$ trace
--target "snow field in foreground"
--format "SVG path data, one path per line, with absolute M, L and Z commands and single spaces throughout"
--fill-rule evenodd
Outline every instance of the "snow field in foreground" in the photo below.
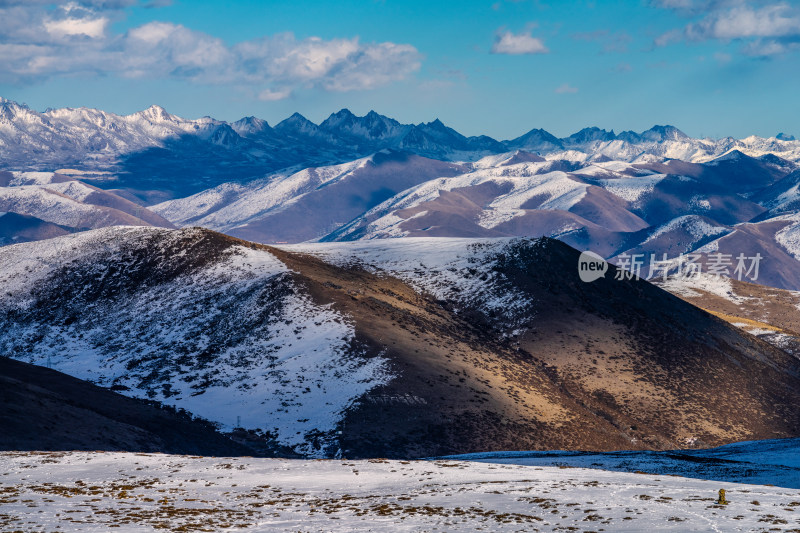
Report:
M 766 531 L 799 528 L 800 491 L 782 488 L 695 480 L 686 478 L 567 468 L 473 463 L 468 461 L 300 460 L 238 458 L 212 458 L 151 454 L 80 452 L 0 452 L 0 526 L 1 530 L 50 531 L 150 531 L 156 528 L 187 531 L 211 530 L 264 531 L 614 531 Z M 726 488 L 729 506 L 715 504 L 718 489 Z

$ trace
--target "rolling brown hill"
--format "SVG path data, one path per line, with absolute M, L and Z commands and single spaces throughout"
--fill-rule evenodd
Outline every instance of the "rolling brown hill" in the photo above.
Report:
M 671 277 L 666 281 L 656 282 L 659 286 L 688 302 L 707 311 L 732 324 L 796 356 L 800 356 L 800 292 L 781 289 L 733 279 L 716 280 L 708 276 L 702 276 L 696 279 L 681 277 Z
M 452 302 L 426 298 L 393 277 L 376 276 L 352 266 L 347 275 L 312 257 L 277 253 L 296 273 L 297 280 L 322 302 L 333 302 L 355 318 L 356 328 L 363 341 L 384 352 L 402 371 L 393 382 L 373 390 L 344 420 L 344 451 L 356 455 L 437 455 L 448 449 L 460 454 L 473 450 L 566 449 L 658 449 L 715 445 L 733 441 L 794 435 L 800 428 L 790 401 L 799 395 L 800 363 L 793 357 L 644 281 L 613 281 L 613 267 L 606 277 L 588 285 L 577 277 L 578 253 L 558 240 L 512 241 L 493 266 L 516 297 L 533 303 L 535 315 L 516 327 L 522 333 L 510 336 L 500 317 L 493 317 L 477 304 L 454 314 Z
M 6 355 L 41 364 L 48 353 L 57 369 L 189 410 L 230 429 L 241 412 L 241 425 L 269 442 L 311 457 L 418 457 L 483 451 L 553 449 L 617 450 L 712 446 L 735 441 L 800 436 L 800 362 L 789 354 L 643 280 L 614 280 L 614 266 L 601 280 L 583 284 L 577 273 L 578 251 L 553 239 L 409 239 L 267 247 L 199 229 L 126 228 L 101 230 L 47 241 L 52 251 L 19 244 L 0 251 L 0 279 L 10 288 L 0 301 L 0 348 Z

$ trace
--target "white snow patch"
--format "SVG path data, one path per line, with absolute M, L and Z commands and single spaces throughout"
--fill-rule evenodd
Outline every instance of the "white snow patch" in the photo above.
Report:
M 775 237 L 776 241 L 788 251 L 792 255 L 797 259 L 800 260 L 800 215 L 792 215 L 788 217 L 782 217 L 796 222 L 787 226 L 776 233 Z
M 696 209 L 700 209 L 706 211 L 710 210 L 711 204 L 709 200 L 703 196 L 699 195 L 694 195 L 689 201 L 689 207 Z
M 706 237 L 727 234 L 733 230 L 724 226 L 713 225 L 696 215 L 685 215 L 674 219 L 660 226 L 642 243 L 645 244 L 667 233 L 678 230 L 685 230 L 696 242 Z
M 551 172 L 540 176 L 536 176 L 513 181 L 513 190 L 496 198 L 486 206 L 479 219 L 479 224 L 486 228 L 492 228 L 526 212 L 521 208 L 527 201 L 537 197 L 544 197 L 543 201 L 534 208 L 549 210 L 562 210 L 566 211 L 581 201 L 586 195 L 588 185 L 575 181 L 562 172 Z
M 410 284 L 418 290 L 426 292 L 441 300 L 453 300 L 508 317 L 528 316 L 536 311 L 534 303 L 503 287 L 500 275 L 492 269 L 494 257 L 513 243 L 526 241 L 518 238 L 477 239 L 463 238 L 416 238 L 378 239 L 337 243 L 306 243 L 279 246 L 283 249 L 315 255 L 328 262 L 342 266 L 358 265 L 371 271 L 397 277 Z
M 642 196 L 653 191 L 656 185 L 666 177 L 663 173 L 654 175 L 625 177 L 613 179 L 601 179 L 597 181 L 604 189 L 630 203 L 640 200 Z
M 704 273 L 698 273 L 692 276 L 671 276 L 665 281 L 659 281 L 658 285 L 665 290 L 674 294 L 687 297 L 698 297 L 702 294 L 696 291 L 700 290 L 718 296 L 736 304 L 741 304 L 751 299 L 738 295 L 734 290 L 730 279 L 722 276 L 715 276 Z

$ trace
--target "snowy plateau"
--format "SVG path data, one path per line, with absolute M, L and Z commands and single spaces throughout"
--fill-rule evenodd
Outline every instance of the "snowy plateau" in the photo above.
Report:
M 5 530 L 43 531 L 132 532 L 160 530 L 181 531 L 305 531 L 309 532 L 424 531 L 595 531 L 756 532 L 797 530 L 800 495 L 797 489 L 719 481 L 705 481 L 669 475 L 616 472 L 570 466 L 568 461 L 558 466 L 538 466 L 529 460 L 512 458 L 471 460 L 466 458 L 426 461 L 393 461 L 382 459 L 351 461 L 308 461 L 243 458 L 217 458 L 119 453 L 32 453 L 0 452 L 2 471 L 0 526 Z M 726 488 L 728 505 L 716 505 L 718 489 Z

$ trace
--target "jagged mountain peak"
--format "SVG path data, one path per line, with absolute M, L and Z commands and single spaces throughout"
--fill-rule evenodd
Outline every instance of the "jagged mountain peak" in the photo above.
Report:
M 712 160 L 711 163 L 721 162 L 726 161 L 739 161 L 743 160 L 752 159 L 752 158 L 744 153 L 737 149 L 734 149 Z
M 616 136 L 613 130 L 606 130 L 595 126 L 584 128 L 577 132 L 561 140 L 570 144 L 581 144 L 594 141 L 607 141 L 614 140 Z
M 337 112 L 331 114 L 323 123 L 328 123 L 332 125 L 335 123 L 340 123 L 344 121 L 356 119 L 356 115 L 351 112 L 348 108 L 343 108 Z
M 641 133 L 641 137 L 648 140 L 659 142 L 670 140 L 682 140 L 690 138 L 686 134 L 674 126 L 668 125 L 654 125 L 653 127 Z
M 344 109 L 330 115 L 319 127 L 334 134 L 356 139 L 361 143 L 372 143 L 379 141 L 393 143 L 411 126 L 402 125 L 395 120 L 379 114 L 372 110 L 364 116 L 360 117 L 354 114 L 348 109 Z
M 247 116 L 249 117 L 244 117 L 231 124 L 231 126 L 235 132 L 242 136 L 246 136 L 255 134 L 270 130 L 272 130 L 267 121 L 254 116 Z
M 327 130 L 335 130 L 337 129 L 351 127 L 359 121 L 358 117 L 352 113 L 349 109 L 343 108 L 337 112 L 333 113 L 320 124 L 320 128 Z
M 549 150 L 562 147 L 562 141 L 546 130 L 539 128 L 534 128 L 521 136 L 505 143 L 510 147 L 537 150 Z
M 423 123 L 419 125 L 432 129 L 443 131 L 455 131 L 448 127 L 438 118 L 435 118 L 434 120 L 427 123 Z
M 0 119 L 11 121 L 18 116 L 22 117 L 29 116 L 36 113 L 31 111 L 27 105 L 0 97 Z M 22 120 L 27 120 L 23 118 Z
M 165 120 L 169 120 L 173 118 L 166 110 L 167 109 L 155 104 L 150 106 L 146 109 L 133 115 L 137 115 L 142 116 L 160 121 Z
M 437 140 L 448 139 L 460 143 L 466 140 L 466 137 L 452 128 L 446 125 L 438 118 L 426 123 L 422 123 L 414 127 L 427 134 L 434 136 Z
M 372 127 L 376 125 L 383 125 L 391 127 L 407 128 L 411 126 L 407 125 L 404 125 L 394 119 L 378 113 L 371 109 L 362 119 L 364 123 Z
M 282 131 L 291 130 L 307 133 L 318 131 L 319 126 L 314 123 L 298 112 L 294 112 L 291 116 L 277 124 L 274 129 Z
M 292 115 L 280 123 L 288 122 L 286 121 L 295 122 L 312 122 L 309 120 L 303 115 L 298 112 L 294 112 Z
M 32 112 L 27 104 L 4 98 L 0 96 L 0 107 L 7 109 L 23 110 L 25 111 Z
M 618 134 L 616 138 L 619 140 L 632 144 L 634 144 L 642 141 L 642 136 L 638 133 L 631 130 L 626 130 Z

